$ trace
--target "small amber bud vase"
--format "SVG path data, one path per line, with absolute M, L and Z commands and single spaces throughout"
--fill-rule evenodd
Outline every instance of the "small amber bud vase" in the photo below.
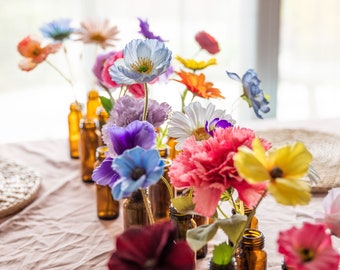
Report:
M 93 183 L 92 176 L 93 171 L 96 158 L 96 150 L 99 145 L 100 133 L 98 129 L 98 121 L 95 119 L 82 118 L 80 124 L 81 132 L 80 143 L 80 147 L 81 169 L 81 174 L 83 182 L 88 183 Z
M 177 237 L 175 238 L 179 239 L 186 240 L 186 232 L 190 229 L 196 228 L 197 226 L 192 214 L 184 214 L 180 213 L 172 206 L 170 206 L 170 220 L 176 225 L 177 229 Z
M 106 123 L 109 118 L 109 114 L 106 111 L 102 106 L 99 106 L 97 109 L 97 116 L 99 125 L 99 129 L 101 133 L 102 132 L 102 128 Z M 103 140 L 102 136 L 100 136 L 100 146 L 105 145 L 105 144 Z
M 239 253 L 236 255 L 237 265 L 238 270 L 250 269 L 255 270 L 265 270 L 267 263 L 267 254 L 264 248 L 264 236 L 262 232 L 258 230 L 254 229 L 246 229 L 241 240 Z
M 193 218 L 196 223 L 197 227 L 202 226 L 200 225 L 205 225 L 209 224 L 209 217 L 198 215 L 195 214 Z M 206 243 L 203 247 L 196 251 L 196 258 L 199 259 L 205 258 L 207 254 L 208 250 L 208 246 Z
M 161 158 L 163 158 L 165 165 L 163 175 L 163 179 L 159 179 L 159 180 L 156 184 L 152 185 L 148 188 L 148 195 L 151 205 L 153 215 L 155 222 L 163 220 L 169 220 L 170 216 L 169 211 L 171 203 L 170 191 L 173 195 L 174 190 L 170 183 L 170 179 L 168 175 L 168 172 L 171 165 L 171 161 L 168 157 L 168 148 L 162 148 L 158 150 Z M 167 183 L 163 182 L 167 180 Z
M 167 145 L 169 146 L 169 158 L 172 160 L 177 156 L 178 152 L 175 147 L 177 143 L 175 138 L 171 137 L 169 137 L 167 141 Z
M 123 206 L 124 231 L 134 226 L 144 226 L 150 224 L 149 221 L 149 217 L 145 205 L 141 191 L 138 189 L 132 193 L 130 197 L 124 199 Z
M 103 186 L 96 184 L 96 193 L 97 211 L 97 215 L 99 219 L 108 220 L 116 219 L 119 215 L 119 201 L 113 199 L 111 192 L 111 188 L 108 186 Z M 96 151 L 96 161 L 94 167 L 95 168 L 97 168 L 102 162 L 105 159 L 108 148 L 107 146 L 99 146 Z
M 100 105 L 101 107 L 101 100 L 100 102 L 99 94 L 97 90 L 90 90 L 88 93 L 88 97 L 86 107 L 86 117 L 90 119 L 97 119 L 97 109 Z
M 79 124 L 82 117 L 81 106 L 78 102 L 74 102 L 70 104 L 70 111 L 68 115 L 68 119 L 69 137 L 69 143 L 70 157 L 76 159 L 80 158 L 79 157 L 79 150 L 80 132 L 80 128 Z

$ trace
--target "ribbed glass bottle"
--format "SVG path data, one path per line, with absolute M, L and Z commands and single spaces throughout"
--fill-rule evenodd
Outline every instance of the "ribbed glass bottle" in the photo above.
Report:
M 116 219 L 119 215 L 119 201 L 113 199 L 111 192 L 111 188 L 108 186 L 103 186 L 96 184 L 96 193 L 97 211 L 97 215 L 99 219 L 108 220 Z M 94 167 L 95 168 L 97 168 L 102 162 L 105 159 L 108 148 L 107 146 L 99 146 L 96 151 L 96 161 Z
M 261 231 L 254 229 L 246 229 L 243 236 L 240 244 L 240 248 L 238 254 L 236 255 L 237 267 L 238 270 L 252 269 L 253 270 L 265 270 L 267 263 L 267 254 L 264 248 L 264 241 L 265 239 L 263 234 Z
M 142 194 L 140 190 L 138 189 L 132 193 L 130 197 L 124 199 L 123 206 L 124 231 L 133 226 L 144 226 L 150 224 L 148 215 L 147 210 L 145 206 Z
M 156 184 L 150 186 L 148 189 L 148 195 L 151 205 L 152 212 L 155 220 L 155 222 L 163 220 L 169 220 L 170 218 L 169 209 L 170 211 L 171 200 L 169 188 L 170 188 L 173 194 L 174 190 L 170 183 L 170 179 L 168 175 L 168 172 L 171 165 L 171 161 L 168 157 L 168 153 L 169 149 L 167 148 L 163 148 L 158 150 L 161 158 L 165 161 L 165 165 L 163 175 L 165 181 L 167 181 L 167 185 L 161 178 Z
M 82 117 L 81 107 L 80 103 L 76 102 L 74 102 L 70 104 L 70 111 L 68 115 L 68 121 L 69 139 L 69 143 L 70 157 L 76 159 L 80 158 L 79 157 L 79 151 L 80 131 L 80 121 Z
M 93 183 L 92 176 L 94 166 L 96 159 L 96 150 L 99 145 L 100 133 L 98 129 L 98 120 L 94 119 L 83 118 L 80 123 L 81 132 L 80 141 L 80 148 L 81 170 L 81 175 L 83 182 L 88 183 Z

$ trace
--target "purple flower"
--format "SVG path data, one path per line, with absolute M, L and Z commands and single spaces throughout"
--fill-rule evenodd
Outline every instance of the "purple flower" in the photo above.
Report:
M 106 122 L 110 125 L 111 124 L 115 124 L 116 126 L 125 127 L 130 123 L 136 120 L 142 120 L 143 113 L 144 107 L 144 98 L 136 98 L 126 95 L 117 100 L 115 104 L 114 108 L 110 113 L 110 119 Z M 161 126 L 168 118 L 171 108 L 169 104 L 165 102 L 160 104 L 155 100 L 149 98 L 147 118 L 146 121 L 152 124 L 156 128 Z M 102 133 L 105 133 L 104 129 Z
M 153 126 L 149 123 L 145 121 L 134 121 L 125 128 L 113 125 L 107 126 L 106 131 L 107 132 L 103 138 L 105 143 L 108 147 L 108 155 L 98 167 L 93 170 L 92 179 L 97 183 L 101 185 L 108 185 L 111 187 L 118 181 L 120 177 L 116 170 L 112 169 L 112 165 L 116 156 L 123 154 L 127 150 L 139 146 L 145 149 L 151 149 L 155 144 L 156 134 Z
M 139 27 L 140 25 L 140 31 L 137 33 L 141 33 L 146 39 L 156 39 L 163 42 L 164 40 L 159 36 L 155 36 L 149 29 L 149 24 L 146 19 L 144 22 L 141 18 L 138 18 L 139 22 L 140 22 Z
M 108 265 L 110 270 L 123 269 L 138 270 L 142 269 L 155 270 L 170 270 L 174 269 L 179 270 L 191 270 L 195 269 L 195 262 L 194 253 L 185 240 L 180 240 L 176 239 L 177 230 L 174 224 L 170 222 L 161 222 L 153 225 L 149 225 L 145 227 L 137 227 L 128 229 L 116 239 L 116 248 L 109 261 Z
M 96 59 L 96 61 L 92 69 L 93 72 L 97 79 L 100 84 L 105 86 L 105 82 L 103 83 L 102 73 L 104 68 L 104 65 L 107 59 L 111 56 L 117 53 L 114 51 L 109 52 L 104 54 L 99 54 Z
M 249 69 L 243 76 L 241 81 L 239 76 L 235 73 L 229 72 L 227 70 L 227 75 L 232 79 L 243 83 L 243 93 L 241 97 L 243 97 L 248 103 L 250 108 L 251 107 L 252 107 L 257 117 L 261 119 L 263 118 L 259 113 L 259 111 L 265 113 L 269 112 L 270 109 L 268 105 L 269 103 L 267 99 L 266 99 L 264 95 L 263 90 L 260 89 L 259 85 L 261 81 L 259 79 L 253 69 Z
M 206 121 L 205 126 L 205 131 L 211 136 L 213 136 L 213 134 L 217 127 L 218 128 L 225 128 L 232 127 L 233 125 L 232 123 L 224 119 L 216 118 L 214 118 L 211 122 Z

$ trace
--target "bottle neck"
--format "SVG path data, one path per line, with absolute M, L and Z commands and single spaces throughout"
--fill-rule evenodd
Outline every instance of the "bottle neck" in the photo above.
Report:
M 242 240 L 241 245 L 243 249 L 254 250 L 260 250 L 264 248 L 264 236 L 262 232 L 258 230 L 254 229 L 247 229 L 244 233 Z
M 184 214 L 180 213 L 172 206 L 170 206 L 170 217 L 172 220 L 183 221 L 190 220 L 194 217 L 193 216 L 192 214 Z

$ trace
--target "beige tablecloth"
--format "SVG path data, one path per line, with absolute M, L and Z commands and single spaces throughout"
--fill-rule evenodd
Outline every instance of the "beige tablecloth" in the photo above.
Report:
M 96 213 L 95 186 L 82 183 L 80 176 L 80 161 L 69 159 L 67 139 L 49 141 L 27 142 L 0 145 L 0 158 L 10 159 L 32 168 L 41 175 L 42 182 L 37 198 L 30 204 L 18 213 L 0 219 L 0 269 L 8 270 L 49 269 L 105 269 L 110 254 L 114 248 L 114 242 L 115 236 L 123 231 L 122 215 L 115 221 L 102 221 L 97 218 Z M 271 197 L 267 197 L 261 204 L 258 210 L 259 228 L 265 235 L 266 239 L 265 248 L 268 254 L 268 269 L 280 269 L 282 257 L 277 252 L 276 240 L 279 231 L 301 223 L 306 220 L 308 215 L 321 208 L 321 202 L 324 194 L 314 194 L 312 201 L 308 206 L 292 208 L 278 205 Z M 257 130 L 262 130 L 286 128 L 295 128 L 329 132 L 340 135 L 340 118 L 326 121 L 310 121 L 286 123 L 282 123 L 275 121 L 255 121 L 243 124 Z M 212 255 L 208 254 L 206 258 L 197 262 L 197 269 L 207 269 L 207 263 Z M 223 233 L 219 232 L 218 236 L 209 245 L 209 250 L 212 250 L 213 245 L 225 240 Z M 338 238 L 333 238 L 335 247 L 340 251 L 340 242 Z

